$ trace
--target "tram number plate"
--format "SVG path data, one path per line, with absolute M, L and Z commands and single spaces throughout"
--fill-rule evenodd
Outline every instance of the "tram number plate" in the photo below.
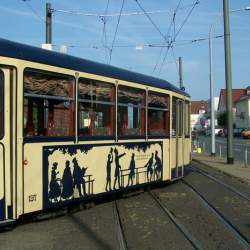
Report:
M 29 198 L 29 202 L 35 202 L 37 197 L 37 194 L 32 194 L 34 195 L 30 195 Z

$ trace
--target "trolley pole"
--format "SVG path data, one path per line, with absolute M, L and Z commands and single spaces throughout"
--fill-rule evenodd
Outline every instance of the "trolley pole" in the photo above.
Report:
M 183 58 L 179 57 L 179 81 L 181 91 L 183 88 L 183 80 L 182 65 L 182 59 Z
M 232 82 L 231 61 L 231 53 L 230 38 L 230 34 L 229 13 L 229 5 L 228 0 L 223 0 L 224 22 L 224 35 L 225 57 L 225 76 L 226 82 L 227 100 L 226 104 L 227 108 L 227 164 L 232 164 L 234 163 L 233 152 L 233 120 L 232 99 Z
M 52 16 L 51 3 L 46 3 L 46 44 L 52 44 Z

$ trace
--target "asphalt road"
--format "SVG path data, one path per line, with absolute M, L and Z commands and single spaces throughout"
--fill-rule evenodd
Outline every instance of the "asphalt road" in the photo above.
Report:
M 237 160 L 243 162 L 245 161 L 245 151 L 247 148 L 247 161 L 249 165 L 250 163 L 250 139 L 233 138 L 233 152 L 235 160 Z M 216 154 L 218 157 L 221 153 L 221 157 L 226 157 L 227 155 L 227 138 L 223 137 L 216 137 Z M 207 136 L 208 137 L 203 136 L 199 136 L 198 139 L 198 144 L 205 149 L 205 152 L 210 153 L 211 153 L 211 137 Z

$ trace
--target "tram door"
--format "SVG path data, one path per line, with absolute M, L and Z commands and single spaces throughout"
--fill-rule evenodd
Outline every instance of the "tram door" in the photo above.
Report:
M 184 154 L 185 148 L 184 123 L 184 101 L 180 99 L 176 99 L 176 144 L 176 158 L 175 177 L 178 178 L 183 176 L 184 174 Z
M 0 68 L 0 221 L 11 219 L 13 219 L 13 164 L 13 157 L 11 152 L 13 149 L 12 141 L 13 143 L 13 128 L 12 124 L 13 116 L 13 107 L 12 103 L 13 99 L 12 87 L 12 70 L 5 68 Z

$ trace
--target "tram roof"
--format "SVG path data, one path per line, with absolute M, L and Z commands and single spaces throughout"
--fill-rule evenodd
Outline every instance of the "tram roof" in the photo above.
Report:
M 0 56 L 14 58 L 46 64 L 84 72 L 113 78 L 121 80 L 143 84 L 158 88 L 170 90 L 184 95 L 188 96 L 190 95 L 181 90 L 177 87 L 165 80 L 130 71 L 116 67 L 105 64 L 99 63 L 65 54 L 47 50 L 40 48 L 19 43 L 3 39 L 0 39 Z

